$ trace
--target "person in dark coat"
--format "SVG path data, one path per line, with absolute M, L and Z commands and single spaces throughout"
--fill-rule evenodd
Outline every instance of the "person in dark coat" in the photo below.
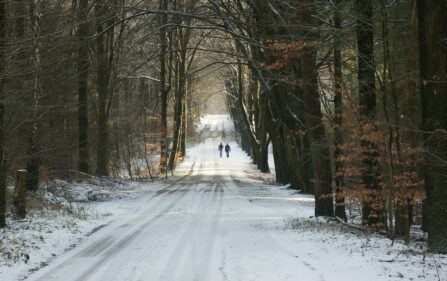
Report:
M 231 149 L 228 143 L 227 143 L 225 147 L 225 151 L 228 159 L 229 156 L 229 152 L 231 151 Z
M 222 157 L 222 154 L 224 146 L 223 146 L 222 142 L 221 142 L 218 147 L 219 153 L 220 153 L 220 157 Z

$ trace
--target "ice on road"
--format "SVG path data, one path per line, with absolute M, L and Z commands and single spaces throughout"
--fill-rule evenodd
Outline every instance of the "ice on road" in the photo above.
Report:
M 315 281 L 332 280 L 402 280 L 397 271 L 406 268 L 379 262 L 370 256 L 375 255 L 374 249 L 363 249 L 364 239 L 351 236 L 332 241 L 331 237 L 342 236 L 334 230 L 320 232 L 311 230 L 302 232 L 287 227 L 292 218 L 309 218 L 313 213 L 313 199 L 309 196 L 298 195 L 277 186 L 270 186 L 247 175 L 251 161 L 229 137 L 228 117 L 222 116 L 207 121 L 199 142 L 188 149 L 188 156 L 176 171 L 176 176 L 159 189 L 147 192 L 136 201 L 137 211 L 116 217 L 111 223 L 94 233 L 81 244 L 30 276 L 27 280 L 95 281 L 100 280 L 108 281 L 195 280 L 254 280 L 259 281 L 292 280 Z M 231 144 L 230 158 L 220 158 L 217 147 L 221 141 Z M 416 275 L 417 266 L 412 275 Z

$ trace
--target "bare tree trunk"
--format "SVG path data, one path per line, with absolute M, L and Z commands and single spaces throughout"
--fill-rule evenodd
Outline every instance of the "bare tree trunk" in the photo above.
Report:
M 283 184 L 287 184 L 290 183 L 288 175 L 289 170 L 285 148 L 284 142 L 281 136 L 281 129 L 276 126 L 272 126 L 272 127 L 269 131 L 270 136 L 272 141 L 274 161 L 275 165 L 276 182 Z
M 338 161 L 338 157 L 343 153 L 341 148 L 343 144 L 342 121 L 343 106 L 342 99 L 342 65 L 341 42 L 341 22 L 342 22 L 339 4 L 340 0 L 336 0 L 334 3 L 334 32 L 333 36 L 334 52 L 334 113 L 334 120 L 335 150 L 334 154 L 335 162 L 335 180 L 336 186 L 335 211 L 334 215 L 346 221 L 345 200 L 343 193 L 344 178 L 342 174 L 342 169 L 340 161 Z
M 375 75 L 374 45 L 373 36 L 373 23 L 372 21 L 373 9 L 371 1 L 356 0 L 355 5 L 357 16 L 356 34 L 357 36 L 358 62 L 359 103 L 362 120 L 370 126 L 376 126 L 376 98 Z M 377 226 L 383 224 L 383 209 L 380 205 L 378 193 L 380 188 L 378 179 L 377 144 L 371 142 L 362 134 L 361 144 L 364 151 L 363 159 L 363 163 L 365 170 L 362 175 L 363 184 L 370 193 L 367 199 L 363 202 L 362 215 L 363 223 L 373 226 Z
M 165 25 L 166 25 L 168 21 L 167 14 L 162 14 L 160 17 L 160 42 L 161 46 L 160 53 L 160 91 L 161 101 L 160 140 L 161 151 L 160 158 L 159 167 L 160 175 L 166 174 L 166 166 L 168 158 L 167 135 L 167 116 L 168 96 L 169 90 L 166 86 L 166 64 L 167 42 L 167 34 Z M 160 0 L 160 10 L 168 10 L 168 0 Z
M 266 173 L 270 172 L 268 161 L 268 148 L 269 144 L 268 133 L 268 118 L 267 120 L 268 112 L 268 107 L 267 94 L 264 92 L 258 92 L 259 97 L 258 98 L 259 106 L 259 110 L 258 115 L 255 120 L 256 132 L 256 137 L 259 141 L 259 145 L 256 152 L 257 154 L 257 167 L 261 172 Z
M 185 87 L 185 83 L 186 59 L 186 49 L 185 52 L 180 52 L 180 56 L 178 64 L 178 76 L 176 77 L 178 81 L 178 85 L 176 93 L 175 103 L 174 118 L 174 133 L 172 150 L 169 158 L 168 165 L 169 169 L 172 170 L 174 169 L 176 159 L 177 159 L 179 151 L 181 138 L 183 105 L 183 96 Z M 179 37 L 181 38 L 182 36 L 180 33 Z M 183 46 L 180 43 L 179 46 Z
M 184 122 L 186 122 L 185 112 L 184 111 L 187 86 L 187 52 L 188 52 L 187 48 L 190 40 L 191 30 L 179 26 L 176 38 L 177 45 L 180 49 L 178 56 L 178 66 L 177 79 L 178 85 L 175 102 L 174 131 L 174 136 L 172 152 L 171 153 L 168 164 L 169 169 L 174 170 L 175 161 L 178 157 L 182 158 L 184 155 L 184 148 L 182 148 L 182 142 L 184 144 L 184 139 L 187 133 L 182 130 L 187 128 Z M 187 26 L 190 22 L 191 18 L 186 18 L 185 23 Z M 193 4 L 195 2 L 188 2 Z
M 12 201 L 11 212 L 13 216 L 14 217 L 18 219 L 24 219 L 26 216 L 26 193 L 27 187 L 26 189 L 27 171 L 25 170 L 17 170 L 16 173 L 15 186 Z
M 5 86 L 5 80 L 4 75 L 6 63 L 5 49 L 6 43 L 6 22 L 6 1 L 0 1 L 0 228 L 6 226 L 6 222 L 5 218 L 6 212 L 6 170 L 5 147 L 4 148 L 5 141 L 4 132 L 5 98 L 5 92 L 4 94 Z
M 420 128 L 421 105 L 417 74 L 418 58 L 418 40 L 416 24 L 412 21 L 417 20 L 412 16 L 416 14 L 416 3 L 413 1 L 405 5 L 401 3 L 396 6 L 396 12 L 395 19 L 407 19 L 404 23 L 398 24 L 393 39 L 393 47 L 397 49 L 398 56 L 393 59 L 404 66 L 395 68 L 396 73 L 395 77 L 404 77 L 401 82 L 397 86 L 397 92 L 402 92 L 400 104 L 402 108 L 400 112 L 404 112 L 403 117 L 395 116 L 401 119 L 402 128 L 401 141 L 403 147 L 408 147 L 415 149 L 421 145 L 421 138 L 418 132 Z M 412 213 L 413 204 L 410 202 L 411 192 L 407 192 L 406 198 L 401 198 L 406 201 L 400 208 L 396 208 L 395 222 L 395 234 L 404 237 L 409 242 L 410 227 L 413 222 Z M 421 169 L 416 165 L 419 152 L 407 156 L 414 165 L 405 169 L 405 172 L 413 172 L 419 175 Z M 402 44 L 402 42 L 408 42 L 408 44 Z
M 182 160 L 186 154 L 186 146 L 187 126 L 187 120 L 188 116 L 187 105 L 187 100 L 188 98 L 186 89 L 185 87 L 185 91 L 183 94 L 183 101 L 181 120 L 182 119 L 181 125 L 182 123 L 181 130 L 179 148 L 179 159 Z
M 37 0 L 33 0 L 30 5 L 30 12 L 32 36 L 32 64 L 34 72 L 33 75 L 32 98 L 32 121 L 29 134 L 28 160 L 26 166 L 27 173 L 26 174 L 26 189 L 32 191 L 38 190 L 39 184 L 40 149 L 39 138 L 39 114 L 38 110 L 39 104 L 39 100 L 41 96 L 40 65 L 40 45 L 39 41 L 40 31 L 40 20 L 38 2 Z
M 332 192 L 329 149 L 326 139 L 320 100 L 317 83 L 316 56 L 316 50 L 313 48 L 309 48 L 303 51 L 303 55 L 301 61 L 303 68 L 302 78 L 305 84 L 303 87 L 304 93 L 304 105 L 306 109 L 306 120 L 312 158 L 312 162 L 314 174 L 315 204 L 315 216 L 334 216 L 333 196 Z
M 78 31 L 78 37 L 79 45 L 77 62 L 78 82 L 78 128 L 79 132 L 78 149 L 78 168 L 80 172 L 89 173 L 89 148 L 88 103 L 88 71 L 89 67 L 88 40 L 89 31 L 88 16 L 88 0 L 79 0 L 78 15 L 78 20 L 79 24 Z
M 262 91 L 258 92 L 256 87 L 249 87 L 249 92 L 245 93 L 244 87 L 242 63 L 239 63 L 237 69 L 237 94 L 239 104 L 244 130 L 247 145 L 246 149 L 253 158 L 254 163 L 261 172 L 265 173 L 269 173 L 270 171 L 268 163 L 268 135 L 267 116 L 268 112 L 267 101 L 267 94 Z M 257 115 L 252 117 L 253 112 L 247 111 L 245 103 L 245 96 L 251 96 L 257 96 L 258 106 Z M 254 73 L 250 70 L 251 77 L 254 77 Z M 249 122 L 251 118 L 254 122 Z M 251 93 L 250 91 L 256 91 Z
M 447 145 L 447 120 L 446 116 L 447 104 L 447 73 L 446 69 L 447 63 L 447 23 L 445 19 L 447 8 L 445 1 L 429 0 L 417 0 L 419 36 L 419 50 L 421 83 L 422 117 L 424 135 L 426 152 L 425 183 L 427 198 L 427 220 L 426 225 L 429 236 L 428 241 L 429 248 L 433 251 L 439 253 L 447 253 Z
M 108 26 L 112 21 L 107 17 L 113 17 L 113 14 L 107 14 L 108 9 L 106 1 L 97 0 L 95 4 L 96 32 L 96 66 L 98 97 L 98 125 L 97 148 L 97 161 L 96 174 L 99 176 L 109 176 L 109 170 L 108 166 L 109 158 L 109 133 L 107 113 L 107 108 L 110 91 L 111 63 L 113 63 L 113 49 L 109 49 L 109 44 L 114 42 L 114 25 Z M 104 31 L 106 27 L 108 30 Z

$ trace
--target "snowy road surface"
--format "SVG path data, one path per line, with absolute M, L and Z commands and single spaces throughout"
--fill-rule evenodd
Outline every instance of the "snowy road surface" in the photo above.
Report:
M 312 226 L 304 223 L 313 213 L 313 201 L 311 197 L 297 194 L 277 186 L 270 186 L 248 177 L 246 170 L 250 168 L 250 161 L 232 141 L 230 158 L 218 156 L 217 146 L 222 139 L 226 143 L 226 135 L 222 138 L 222 128 L 226 126 L 226 119 L 206 125 L 200 142 L 188 150 L 189 156 L 177 169 L 177 176 L 157 190 L 149 191 L 135 201 L 136 211 L 116 217 L 111 223 L 94 233 L 82 243 L 32 275 L 27 280 L 49 281 L 53 280 L 74 281 L 102 280 L 106 281 L 195 280 L 211 281 L 218 280 L 253 280 L 260 281 L 291 280 L 316 281 L 333 280 L 405 280 L 409 277 L 417 278 L 423 270 L 420 264 L 407 259 L 402 263 L 382 262 L 394 258 L 400 250 L 390 248 L 388 252 L 383 248 L 390 243 L 380 238 L 367 239 L 353 234 L 339 232 L 338 227 L 319 229 L 318 222 Z M 290 226 L 293 218 L 303 218 L 303 229 Z M 432 276 L 425 276 L 423 280 L 437 280 Z

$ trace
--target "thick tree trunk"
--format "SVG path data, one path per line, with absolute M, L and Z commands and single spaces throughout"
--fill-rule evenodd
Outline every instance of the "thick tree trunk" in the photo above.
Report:
M 109 176 L 109 131 L 108 124 L 105 111 L 104 113 L 104 108 L 99 108 L 98 124 L 97 147 L 97 160 L 96 175 L 101 176 Z M 104 101 L 99 101 L 100 104 Z M 98 98 L 101 99 L 103 98 Z
M 26 166 L 27 173 L 26 174 L 26 189 L 32 191 L 38 190 L 39 184 L 40 149 L 39 138 L 39 116 L 38 112 L 39 100 L 41 96 L 40 89 L 41 89 L 40 72 L 40 45 L 39 41 L 40 31 L 40 19 L 38 5 L 38 0 L 33 0 L 30 4 L 30 12 L 32 36 L 32 45 L 31 52 L 32 64 L 34 72 L 33 75 L 32 98 L 32 121 L 30 125 L 28 139 L 28 158 Z
M 394 108 L 398 104 L 399 108 L 392 113 L 395 123 L 401 124 L 395 128 L 401 133 L 393 135 L 400 136 L 400 139 L 395 139 L 399 149 L 399 162 L 403 161 L 402 157 L 413 164 L 402 167 L 400 164 L 397 170 L 399 174 L 406 173 L 418 173 L 419 167 L 414 163 L 418 163 L 419 153 L 411 153 L 405 152 L 409 148 L 415 151 L 421 144 L 421 135 L 417 132 L 420 128 L 421 108 L 420 96 L 418 84 L 417 70 L 418 62 L 418 54 L 417 27 L 411 22 L 416 19 L 411 15 L 415 14 L 415 3 L 409 3 L 401 2 L 396 3 L 396 11 L 393 18 L 397 23 L 390 25 L 392 34 L 389 39 L 392 43 L 391 54 L 392 63 L 390 67 L 393 74 L 393 79 L 397 82 L 391 85 L 396 88 L 392 92 Z M 405 193 L 398 197 L 394 214 L 395 220 L 395 236 L 404 238 L 408 244 L 410 240 L 410 227 L 413 222 L 412 215 L 412 207 L 411 199 L 413 190 L 406 187 L 397 187 Z M 406 41 L 406 45 L 401 43 Z
M 334 155 L 335 161 L 335 180 L 336 186 L 335 211 L 334 215 L 346 221 L 345 200 L 343 193 L 344 178 L 342 174 L 342 169 L 340 161 L 338 161 L 339 156 L 342 155 L 343 136 L 342 129 L 342 115 L 343 111 L 342 94 L 342 66 L 341 43 L 341 22 L 340 5 L 337 3 L 341 0 L 336 0 L 334 10 L 334 29 L 333 40 L 334 48 L 333 52 L 334 60 L 334 125 L 335 147 Z
M 268 110 L 267 105 L 267 97 L 265 93 L 259 93 L 258 99 L 259 105 L 259 112 L 258 116 L 253 116 L 254 122 L 250 123 L 250 112 L 247 112 L 245 101 L 245 96 L 256 95 L 258 94 L 257 88 L 251 86 L 249 90 L 254 92 L 245 93 L 243 85 L 243 71 L 242 64 L 238 63 L 237 82 L 237 94 L 243 125 L 244 123 L 244 132 L 246 140 L 246 152 L 253 157 L 253 162 L 261 172 L 266 173 L 270 171 L 268 163 L 267 118 L 267 114 Z M 252 73 L 250 77 L 254 77 Z
M 183 96 L 185 88 L 185 84 L 186 56 L 186 52 L 181 52 L 181 57 L 179 62 L 178 74 L 177 78 L 179 82 L 177 88 L 175 101 L 174 120 L 174 134 L 173 145 L 171 153 L 169 159 L 168 166 L 170 170 L 174 170 L 175 162 L 179 154 L 180 142 L 181 142 L 182 126 L 183 104 L 184 104 L 183 100 Z
M 182 124 L 181 125 L 182 119 L 181 117 L 182 113 L 182 104 L 180 95 L 177 93 L 176 103 L 174 115 L 174 132 L 172 150 L 169 158 L 168 165 L 168 169 L 172 171 L 175 167 L 175 162 L 177 158 L 179 150 L 179 145 L 181 132 Z
M 183 158 L 186 152 L 186 146 L 185 142 L 186 134 L 182 129 L 186 129 L 186 103 L 185 103 L 187 88 L 188 73 L 187 58 L 188 48 L 191 32 L 192 30 L 178 26 L 175 39 L 176 46 L 179 51 L 177 64 L 178 64 L 176 80 L 177 80 L 174 120 L 174 137 L 173 148 L 169 160 L 168 165 L 171 170 L 174 169 L 175 161 L 178 158 Z M 195 2 L 187 2 L 187 4 L 184 8 L 188 10 L 193 9 Z M 184 20 L 184 24 L 189 25 L 192 19 L 187 16 Z
M 312 179 L 314 173 L 313 170 L 311 150 L 310 141 L 309 143 L 308 131 L 304 136 L 300 137 L 302 139 L 300 140 L 302 146 L 300 150 L 300 164 L 302 169 L 301 176 L 304 184 L 303 191 L 308 194 L 315 194 L 315 188 Z
M 408 146 L 416 149 L 422 145 L 422 137 L 418 131 L 421 127 L 421 99 L 418 72 L 419 63 L 418 46 L 418 37 L 417 33 L 418 29 L 415 23 L 418 17 L 413 17 L 417 12 L 416 1 L 410 1 L 408 9 L 399 9 L 400 13 L 397 15 L 401 18 L 404 17 L 408 19 L 408 24 L 401 26 L 397 32 L 400 36 L 396 38 L 394 45 L 399 46 L 400 57 L 394 59 L 398 61 L 405 58 L 405 63 L 403 68 L 396 68 L 397 72 L 396 76 L 401 76 L 405 77 L 401 86 L 403 93 L 401 102 L 402 108 L 402 112 L 407 112 L 401 121 L 402 127 L 402 147 Z M 408 199 L 411 195 L 407 199 L 406 207 L 403 214 L 404 216 L 401 220 L 396 214 L 396 220 L 402 221 L 403 227 L 399 226 L 405 233 L 398 233 L 398 225 L 396 221 L 396 235 L 402 234 L 409 243 L 411 225 L 414 223 L 413 216 L 413 203 Z M 410 170 L 423 178 L 423 169 L 419 164 L 415 164 Z M 418 163 L 419 151 L 410 156 L 412 163 Z M 400 44 L 404 41 L 409 42 L 408 44 Z M 407 32 L 409 27 L 412 32 Z
M 160 144 L 161 148 L 159 166 L 160 175 L 166 174 L 166 167 L 168 158 L 167 135 L 167 117 L 168 95 L 169 91 L 166 86 L 166 64 L 167 42 L 167 34 L 165 25 L 167 24 L 168 19 L 166 14 L 162 14 L 160 17 L 160 42 L 161 46 L 160 51 L 160 85 L 161 109 L 160 118 L 161 116 L 160 125 Z M 168 6 L 168 0 L 160 0 L 160 10 L 167 10 Z
M 315 202 L 315 216 L 334 216 L 333 196 L 332 193 L 330 163 L 329 151 L 326 139 L 320 100 L 317 83 L 316 56 L 316 51 L 313 47 L 303 50 L 303 55 L 301 61 L 303 69 L 302 77 L 304 94 L 304 105 L 306 109 L 306 120 L 312 158 L 312 162 L 314 174 Z
M 6 164 L 4 142 L 5 144 L 4 129 L 5 101 L 5 92 L 4 94 L 5 84 L 4 74 L 6 63 L 6 58 L 5 54 L 6 48 L 6 22 L 6 1 L 0 1 L 0 228 L 6 226 L 6 222 L 5 218 L 6 212 Z
M 259 114 L 256 120 L 256 136 L 259 141 L 259 145 L 257 149 L 257 167 L 261 172 L 266 173 L 270 172 L 268 161 L 268 147 L 269 143 L 267 135 L 268 120 L 267 118 L 268 112 L 267 97 L 266 93 L 261 92 L 258 99 L 259 101 Z M 253 145 L 250 147 L 254 147 Z
M 304 103 L 304 95 L 306 94 L 301 87 L 297 87 L 297 89 L 294 89 L 295 94 L 299 102 L 297 102 L 297 115 L 302 124 L 298 128 L 300 133 L 297 135 L 289 136 L 295 139 L 296 146 L 296 151 L 295 155 L 288 155 L 296 164 L 297 165 L 292 165 L 294 173 L 297 173 L 297 181 L 295 181 L 298 185 L 300 189 L 304 192 L 308 194 L 315 194 L 315 191 L 313 181 L 313 177 L 314 171 L 313 171 L 311 147 L 309 139 L 309 131 L 305 129 L 308 128 L 306 117 L 306 107 Z M 298 78 L 301 74 L 302 72 L 294 70 L 294 75 Z
M 285 148 L 282 142 L 279 130 L 281 130 L 279 128 L 275 127 L 269 131 L 271 138 L 273 149 L 273 154 L 275 167 L 276 181 L 278 183 L 285 184 L 289 183 L 287 175 L 287 170 L 286 172 L 287 166 L 285 162 L 284 164 L 286 157 L 285 152 Z
M 77 62 L 78 82 L 78 128 L 79 132 L 78 149 L 78 168 L 80 172 L 89 173 L 89 150 L 88 101 L 88 73 L 89 65 L 88 42 L 89 29 L 88 18 L 88 0 L 80 0 L 78 10 L 78 20 L 79 24 L 78 31 L 78 37 L 79 45 Z
M 269 125 L 269 133 L 272 144 L 276 178 L 276 182 L 283 184 L 290 184 L 290 189 L 301 189 L 304 191 L 305 187 L 300 177 L 301 174 L 300 160 L 295 147 L 297 144 L 292 140 L 297 136 L 290 136 L 288 131 L 284 125 L 278 125 L 278 123 L 272 122 Z
M 24 219 L 26 216 L 26 194 L 27 186 L 26 188 L 27 175 L 27 171 L 25 170 L 18 170 L 17 172 L 16 170 L 15 186 L 12 201 L 11 212 L 13 216 L 14 217 L 18 219 Z
M 357 23 L 356 27 L 358 59 L 358 76 L 359 98 L 359 104 L 362 120 L 366 124 L 375 127 L 376 117 L 376 98 L 375 75 L 374 45 L 373 36 L 373 21 L 372 23 L 373 7 L 371 1 L 355 0 L 355 6 L 357 14 Z M 377 148 L 377 144 L 373 143 L 362 133 L 361 145 L 364 152 L 363 159 L 363 163 L 365 170 L 362 175 L 363 185 L 369 193 L 367 199 L 363 201 L 362 214 L 363 223 L 372 226 L 378 226 L 383 224 L 384 217 L 378 194 L 380 190 L 378 175 Z
M 440 253 L 447 253 L 447 148 L 447 120 L 446 116 L 447 108 L 447 33 L 447 22 L 444 18 L 447 14 L 447 5 L 446 1 L 428 0 L 417 0 L 420 53 L 419 51 L 421 83 L 422 118 L 425 141 L 426 154 L 425 182 L 427 197 L 427 220 L 426 225 L 429 236 L 428 241 L 429 247 L 432 251 Z
M 108 48 L 110 41 L 114 42 L 114 27 L 107 26 L 108 21 L 107 16 L 111 16 L 106 14 L 107 10 L 106 2 L 98 0 L 95 5 L 96 29 L 97 36 L 96 37 L 96 78 L 98 94 L 98 124 L 97 147 L 97 161 L 96 174 L 99 176 L 109 176 L 109 131 L 107 113 L 107 107 L 110 94 L 110 80 L 111 74 L 110 57 L 113 51 Z M 107 32 L 104 28 L 108 28 Z
M 397 202 L 397 206 L 395 208 L 395 223 L 394 234 L 399 237 L 404 237 L 407 244 L 408 242 L 409 244 L 410 234 L 410 228 L 411 224 L 409 216 L 410 214 L 410 207 L 409 202 L 408 202 L 401 199 Z

